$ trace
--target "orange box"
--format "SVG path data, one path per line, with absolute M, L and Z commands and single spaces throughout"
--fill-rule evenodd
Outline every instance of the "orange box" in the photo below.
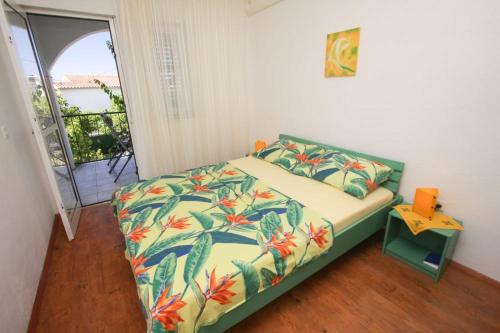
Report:
M 432 219 L 435 211 L 439 190 L 436 188 L 417 188 L 416 190 L 413 207 L 413 212 L 414 212 L 428 219 Z

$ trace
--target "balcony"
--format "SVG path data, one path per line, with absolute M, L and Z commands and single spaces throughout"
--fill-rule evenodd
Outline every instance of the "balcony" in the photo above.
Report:
M 100 113 L 85 113 L 80 112 L 72 114 L 63 114 L 62 118 L 64 122 L 67 139 L 71 149 L 68 157 L 72 166 L 77 187 L 83 206 L 110 200 L 112 194 L 118 187 L 138 181 L 135 160 L 133 156 L 117 179 L 117 176 L 127 160 L 128 156 L 121 157 L 112 171 L 109 170 L 114 163 L 109 163 L 117 150 L 116 136 L 126 136 L 129 131 L 127 118 L 125 112 L 104 112 L 113 120 L 113 129 L 117 134 L 113 135 L 111 128 L 105 124 Z

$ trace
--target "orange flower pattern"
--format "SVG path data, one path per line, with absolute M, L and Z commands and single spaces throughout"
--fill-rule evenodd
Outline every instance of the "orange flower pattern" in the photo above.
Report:
M 274 286 L 281 282 L 284 278 L 284 276 L 282 275 L 276 275 L 276 276 L 272 278 L 271 283 L 272 286 Z
M 357 170 L 361 170 L 365 169 L 365 165 L 364 167 L 361 163 L 357 162 L 346 161 L 344 165 L 344 168 L 347 170 L 353 169 Z
M 132 265 L 135 277 L 137 278 L 139 277 L 148 271 L 152 266 L 148 267 L 145 267 L 144 265 L 148 259 L 141 255 L 138 257 L 132 257 L 131 260 L 131 265 Z
M 124 220 L 122 219 L 126 219 L 129 216 L 128 209 L 123 209 L 119 211 L 119 216 L 118 214 L 119 219 Z
M 288 143 L 284 144 L 285 149 L 289 150 L 293 150 L 297 149 L 297 145 L 294 143 Z
M 177 216 L 173 215 L 168 218 L 168 222 L 167 223 L 163 225 L 163 229 L 172 228 L 176 229 L 180 229 L 180 230 L 188 228 L 190 224 L 186 222 L 188 222 L 188 218 L 186 217 L 184 217 L 176 219 L 176 217 Z
M 132 232 L 128 234 L 128 238 L 132 240 L 134 243 L 138 243 L 140 240 L 146 238 L 146 236 L 145 234 L 150 231 L 150 228 L 148 227 L 142 227 L 141 225 L 137 225 Z
M 369 179 L 366 179 L 365 182 L 366 186 L 367 186 L 369 191 L 372 191 L 378 188 L 378 184 L 375 182 Z
M 320 157 L 317 157 L 310 159 L 305 162 L 307 163 L 313 166 L 313 167 L 317 167 L 321 164 L 327 161 L 326 159 L 318 158 Z
M 308 159 L 308 155 L 304 154 L 295 154 L 295 156 L 300 162 L 301 163 L 306 163 L 306 162 Z
M 207 185 L 193 185 L 193 190 L 196 192 L 208 192 L 209 190 Z
M 223 199 L 218 202 L 218 204 L 223 206 L 227 208 L 233 208 L 237 206 L 238 205 L 236 200 L 230 200 L 224 197 Z
M 173 295 L 168 297 L 171 286 L 167 286 L 158 299 L 155 305 L 151 311 L 151 318 L 154 320 L 158 320 L 164 328 L 168 331 L 174 331 L 176 328 L 176 324 L 184 321 L 180 315 L 176 312 L 186 305 L 185 301 L 180 300 L 180 294 Z
M 208 278 L 208 272 L 206 272 L 207 277 L 209 280 L 208 287 L 204 294 L 206 300 L 213 300 L 217 302 L 222 305 L 230 303 L 230 298 L 237 294 L 232 291 L 228 289 L 233 286 L 236 281 L 232 280 L 228 274 L 225 275 L 217 279 L 215 273 L 215 267 Z
M 159 194 L 163 194 L 165 191 L 166 190 L 162 187 L 155 186 L 151 186 L 147 191 L 147 193 L 158 195 Z
M 250 224 L 251 222 L 247 220 L 245 216 L 243 215 L 228 214 L 226 217 L 227 222 L 232 225 L 241 225 Z
M 257 157 L 277 165 L 296 175 L 307 177 L 336 187 L 351 195 L 361 199 L 377 188 L 384 182 L 388 180 L 393 170 L 389 167 L 381 162 L 369 160 L 356 155 L 352 156 L 340 150 L 336 150 L 316 144 L 308 144 L 296 142 L 289 139 L 281 139 L 280 141 L 270 145 L 262 150 L 253 154 Z M 289 147 L 295 148 L 291 152 Z
M 297 260 L 290 260 L 290 256 L 304 253 L 303 233 L 297 234 L 306 224 L 309 228 L 309 241 L 319 245 L 305 250 L 312 257 L 318 255 L 332 243 L 333 233 L 326 232 L 328 223 L 311 211 L 304 215 L 297 210 L 308 210 L 303 205 L 268 187 L 257 179 L 227 164 L 221 164 L 189 171 L 178 175 L 169 175 L 127 186 L 116 192 L 113 204 L 124 235 L 132 269 L 142 302 L 145 307 L 151 330 L 180 331 L 184 332 L 205 325 L 216 316 L 230 310 L 238 292 L 238 303 L 244 297 L 251 297 L 245 293 L 250 290 L 256 293 L 282 282 L 293 268 L 302 265 Z M 258 270 L 255 262 L 262 257 L 272 265 L 265 271 Z M 247 285 L 252 265 L 259 278 L 253 280 L 254 286 Z M 248 249 L 242 257 L 241 251 L 233 251 L 233 244 L 244 245 Z M 291 215 L 286 213 L 290 204 L 294 207 L 296 221 L 289 220 Z M 205 271 L 207 284 L 199 285 Z M 314 225 L 305 223 L 303 216 L 310 218 Z M 222 262 L 217 268 L 213 265 L 215 252 L 217 263 Z M 316 161 L 310 157 L 304 161 Z M 188 288 L 185 279 L 191 281 Z
M 322 226 L 321 226 L 317 228 L 314 227 L 312 223 L 310 223 L 309 226 L 309 238 L 315 242 L 320 248 L 324 248 L 325 246 L 328 242 L 325 237 L 325 235 L 329 232 Z
M 192 175 L 190 178 L 198 182 L 200 182 L 204 180 L 206 176 L 204 175 L 199 174 L 197 175 Z
M 267 245 L 268 249 L 269 249 L 273 248 L 277 250 L 282 258 L 285 258 L 291 254 L 292 254 L 290 247 L 296 247 L 297 245 L 292 241 L 295 237 L 290 233 L 286 231 L 280 239 L 279 235 L 279 231 L 273 235 L 271 239 Z
M 127 202 L 129 200 L 133 197 L 133 193 L 131 192 L 127 192 L 119 196 L 119 201 L 123 202 Z
M 256 198 L 271 199 L 275 196 L 269 191 L 267 191 L 259 192 L 259 190 L 255 190 L 254 193 L 253 197 Z

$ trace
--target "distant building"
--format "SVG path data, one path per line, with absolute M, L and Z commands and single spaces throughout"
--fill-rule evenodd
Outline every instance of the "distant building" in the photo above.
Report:
M 71 106 L 77 106 L 81 108 L 82 112 L 100 112 L 111 107 L 111 103 L 108 95 L 93 81 L 96 79 L 107 85 L 113 92 L 113 93 L 121 95 L 121 91 L 118 76 L 81 75 L 66 75 L 59 81 L 54 81 L 54 85 L 57 90 L 59 90 L 63 98 L 66 99 Z

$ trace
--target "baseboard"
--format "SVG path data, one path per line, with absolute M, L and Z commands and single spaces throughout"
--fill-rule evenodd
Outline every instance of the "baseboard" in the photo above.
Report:
M 455 261 L 451 260 L 449 265 L 473 277 L 483 281 L 496 288 L 500 289 L 500 282 L 481 273 L 461 264 Z
M 62 224 L 61 216 L 57 214 L 54 219 L 52 227 L 51 233 L 42 271 L 39 281 L 36 294 L 35 299 L 33 306 L 27 332 L 30 333 L 35 332 L 39 319 L 41 303 L 46 284 L 49 271 L 49 267 L 51 259 L 53 252 L 55 237 L 57 230 Z

